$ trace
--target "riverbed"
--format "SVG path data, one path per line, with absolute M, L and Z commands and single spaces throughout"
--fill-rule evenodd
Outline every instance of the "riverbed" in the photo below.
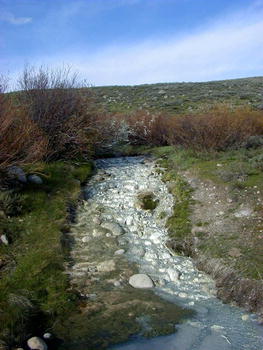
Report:
M 113 346 L 111 350 L 161 350 L 263 350 L 263 338 L 262 327 L 258 325 L 256 316 L 234 306 L 223 304 L 216 296 L 216 290 L 214 282 L 210 277 L 196 268 L 193 260 L 188 257 L 177 255 L 166 247 L 168 235 L 165 223 L 176 204 L 166 185 L 162 180 L 156 164 L 151 158 L 137 157 L 123 157 L 121 158 L 103 159 L 96 161 L 97 173 L 84 189 L 86 203 L 81 212 L 81 219 L 85 218 L 85 208 L 95 207 L 100 209 L 100 217 L 95 218 L 96 224 L 100 225 L 106 222 L 117 224 L 124 231 L 117 238 L 119 252 L 125 260 L 137 266 L 138 272 L 148 275 L 154 283 L 153 293 L 164 299 L 182 307 L 194 310 L 195 314 L 176 327 L 177 331 L 169 335 L 147 339 L 139 335 L 131 338 L 128 342 Z M 155 209 L 149 210 L 142 208 L 139 199 L 141 194 L 152 194 L 157 204 Z M 128 282 L 120 279 L 113 282 L 117 288 Z M 85 271 L 74 269 L 73 278 Z M 82 246 L 86 238 L 82 236 Z M 90 211 L 87 209 L 87 221 Z M 88 237 L 85 244 L 89 244 Z

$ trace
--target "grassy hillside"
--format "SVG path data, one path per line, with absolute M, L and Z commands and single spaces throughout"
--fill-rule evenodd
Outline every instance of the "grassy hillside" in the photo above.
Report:
M 126 112 L 138 109 L 138 108 L 154 110 L 159 110 L 172 113 L 184 112 L 203 109 L 204 105 L 221 102 L 227 102 L 237 106 L 245 104 L 251 105 L 256 108 L 263 104 L 263 77 L 255 77 L 253 78 L 248 78 L 197 83 L 187 82 L 189 83 L 169 83 L 149 84 L 134 86 L 118 86 L 92 87 L 91 89 L 94 94 L 97 105 L 105 109 L 110 112 Z

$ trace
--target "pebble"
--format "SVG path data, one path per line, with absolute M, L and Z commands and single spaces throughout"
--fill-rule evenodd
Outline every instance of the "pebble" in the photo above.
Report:
M 181 298 L 187 298 L 188 295 L 186 293 L 182 292 L 181 292 L 177 295 Z
M 51 339 L 52 338 L 52 334 L 47 332 L 48 333 L 44 333 L 43 336 L 44 339 Z
M 114 255 L 121 255 L 125 253 L 125 250 L 124 249 L 120 249 L 116 251 L 115 251 Z
M 241 316 L 243 317 L 241 317 L 243 321 L 248 321 L 249 319 L 249 315 L 247 314 L 243 315 Z

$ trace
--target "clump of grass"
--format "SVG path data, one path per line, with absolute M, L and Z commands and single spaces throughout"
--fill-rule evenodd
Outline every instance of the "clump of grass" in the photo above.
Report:
M 154 194 L 149 192 L 145 193 L 142 193 L 138 195 L 138 199 L 140 207 L 145 210 L 153 211 L 157 206 L 159 202 L 159 200 L 155 198 Z
M 76 180 L 82 181 L 92 173 L 92 166 L 88 164 L 81 164 L 77 166 L 69 163 L 59 162 L 41 165 L 42 171 L 45 177 L 43 186 L 28 185 L 21 190 L 19 194 L 23 201 L 20 215 L 10 217 L 6 223 L 6 228 L 16 233 L 17 237 L 11 245 L 7 247 L 0 246 L 0 254 L 6 256 L 10 266 L 2 274 L 2 278 L 0 282 L 0 337 L 10 345 L 22 343 L 27 337 L 51 327 L 54 322 L 58 322 L 76 307 L 76 296 L 69 288 L 67 277 L 63 272 L 63 266 L 65 259 L 62 243 L 62 234 L 61 230 L 67 219 L 69 203 L 78 199 L 80 187 Z
M 173 180 L 172 187 L 171 185 L 170 190 L 173 195 L 175 199 L 175 203 L 172 216 L 168 219 L 167 224 L 168 228 L 170 232 L 170 236 L 173 238 L 179 238 L 185 240 L 189 235 L 191 231 L 191 222 L 190 217 L 191 209 L 190 211 L 191 197 L 191 189 L 189 185 L 179 175 L 175 174 L 169 173 L 169 178 Z

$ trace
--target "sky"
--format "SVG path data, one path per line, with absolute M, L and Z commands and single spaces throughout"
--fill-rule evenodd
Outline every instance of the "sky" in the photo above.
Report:
M 26 65 L 56 67 L 69 66 L 90 84 L 95 86 L 108 85 L 129 85 L 164 82 L 201 81 L 228 79 L 263 75 L 263 0 L 0 0 L 0 72 L 10 77 L 12 85 Z

